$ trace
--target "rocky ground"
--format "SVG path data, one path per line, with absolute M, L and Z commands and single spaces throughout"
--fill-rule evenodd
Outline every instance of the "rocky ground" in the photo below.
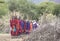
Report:
M 60 41 L 60 26 L 57 25 L 60 25 L 56 23 L 55 25 L 49 24 L 48 23 L 43 25 L 42 25 L 39 27 L 29 35 L 29 37 L 24 41 Z
M 12 37 L 11 36 L 10 34 L 0 34 L 0 41 L 22 41 L 27 38 L 27 35 L 24 35 Z

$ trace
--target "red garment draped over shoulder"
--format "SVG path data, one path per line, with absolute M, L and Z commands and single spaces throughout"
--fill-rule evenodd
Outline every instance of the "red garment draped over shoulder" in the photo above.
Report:
M 11 31 L 11 35 L 14 36 L 18 35 L 18 28 L 19 30 L 18 20 L 16 19 L 12 19 L 14 20 L 10 20 L 10 25 L 12 30 Z M 14 26 L 16 26 L 16 32 L 12 31 L 14 30 Z
M 15 20 L 10 20 L 10 26 L 13 30 L 13 26 L 15 25 Z
M 16 28 L 18 31 L 20 27 L 19 24 L 19 20 L 17 19 L 15 19 Z

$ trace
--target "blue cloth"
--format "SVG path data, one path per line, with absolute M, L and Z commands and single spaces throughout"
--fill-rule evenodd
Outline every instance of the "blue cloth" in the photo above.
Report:
M 20 26 L 21 24 L 22 29 L 24 29 L 24 21 L 21 20 Z
M 29 30 L 30 28 L 30 22 L 28 20 L 26 23 L 26 30 Z
M 16 27 L 14 27 L 14 32 L 16 32 Z
M 33 24 L 33 29 L 36 29 L 37 28 L 37 24 L 35 24 L 37 23 Z

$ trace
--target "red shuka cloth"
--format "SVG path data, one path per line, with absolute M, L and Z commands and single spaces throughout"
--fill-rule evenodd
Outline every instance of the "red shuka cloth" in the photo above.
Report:
M 18 33 L 22 33 L 22 29 L 20 24 L 20 20 L 16 20 L 17 23 L 16 24 L 17 30 L 20 32 Z
M 19 27 L 19 21 L 16 19 L 12 20 L 10 20 L 10 25 L 12 29 L 11 31 L 11 35 L 14 36 L 19 34 L 19 29 L 20 25 Z M 16 32 L 13 31 L 15 24 L 16 26 Z

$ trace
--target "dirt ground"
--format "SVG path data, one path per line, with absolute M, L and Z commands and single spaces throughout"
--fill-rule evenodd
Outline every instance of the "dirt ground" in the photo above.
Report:
M 11 37 L 11 35 L 9 34 L 0 34 L 0 41 L 25 41 L 23 40 L 27 38 L 27 35 L 21 35 L 16 37 L 15 35 L 15 37 Z

